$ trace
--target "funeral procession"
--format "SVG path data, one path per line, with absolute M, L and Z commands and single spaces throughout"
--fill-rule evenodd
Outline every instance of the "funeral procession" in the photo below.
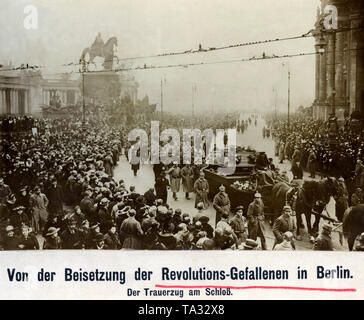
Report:
M 0 56 L 0 250 L 258 250 L 281 251 L 364 251 L 364 2 L 356 0 L 307 0 L 294 2 L 283 0 L 277 2 L 277 9 L 260 12 L 259 2 L 243 9 L 235 0 L 221 12 L 200 3 L 189 13 L 189 7 L 166 1 L 160 12 L 150 10 L 150 4 L 124 12 L 121 1 L 99 13 L 78 3 L 60 12 L 34 6 L 25 13 L 20 4 L 21 27 L 7 28 Z M 169 19 L 167 13 L 178 9 L 185 22 Z M 138 28 L 131 27 L 131 20 L 138 24 Z M 241 20 L 242 9 L 247 12 Z

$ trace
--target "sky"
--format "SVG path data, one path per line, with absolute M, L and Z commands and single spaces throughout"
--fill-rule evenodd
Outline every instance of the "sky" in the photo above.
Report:
M 200 43 L 204 48 L 301 35 L 311 30 L 315 22 L 319 0 L 159 0 L 3 0 L 0 14 L 0 63 L 11 61 L 16 65 L 26 63 L 46 66 L 42 72 L 50 75 L 70 71 L 61 64 L 78 61 L 83 49 L 91 45 L 99 31 L 105 41 L 114 35 L 118 38 L 117 57 L 122 58 L 198 49 Z M 291 106 L 296 109 L 299 105 L 310 106 L 314 98 L 315 56 L 285 59 L 214 64 L 184 68 L 169 68 L 154 70 L 138 70 L 129 72 L 139 83 L 138 99 L 148 94 L 150 101 L 160 107 L 160 83 L 163 78 L 163 110 L 179 113 L 191 113 L 193 99 L 196 113 L 202 113 L 226 110 L 239 110 L 254 109 L 264 111 L 273 111 L 275 103 L 274 87 L 277 93 L 277 106 L 281 112 L 286 112 L 288 91 L 288 63 L 291 73 Z M 128 62 L 128 66 L 163 65 L 233 60 L 262 56 L 263 52 L 267 55 L 279 55 L 314 52 L 314 38 L 306 38 L 262 45 L 258 45 L 190 55 L 135 60 Z M 25 5 L 35 5 L 38 13 L 38 28 L 34 30 L 24 29 Z M 197 89 L 193 95 L 193 85 Z

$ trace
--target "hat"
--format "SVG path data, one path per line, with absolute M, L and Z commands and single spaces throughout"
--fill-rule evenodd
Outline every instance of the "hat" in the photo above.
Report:
M 9 232 L 14 230 L 14 227 L 12 225 L 8 225 L 5 229 L 6 232 Z
M 338 181 L 343 182 L 345 182 L 344 178 L 342 177 L 341 176 L 338 180 Z
M 326 224 L 323 225 L 322 229 L 330 232 L 332 231 L 332 226 L 326 223 Z
M 48 227 L 48 231 L 46 235 L 46 236 L 50 236 L 56 233 L 60 230 L 60 228 L 50 227 L 49 229 Z
M 260 193 L 258 192 L 256 192 L 254 196 L 256 198 L 261 198 L 262 197 Z
M 206 215 L 201 215 L 201 217 L 197 220 L 201 221 L 205 221 L 208 222 L 210 218 Z
M 12 210 L 15 211 L 19 211 L 27 209 L 23 206 L 19 206 L 17 207 L 16 207 Z
M 101 224 L 97 222 L 98 223 L 93 223 L 90 227 L 90 229 L 95 229 L 96 228 Z
M 245 243 L 243 245 L 244 248 L 251 249 L 255 249 L 258 245 L 258 244 L 255 240 L 251 239 L 247 239 Z
M 26 186 L 24 186 L 24 187 L 20 189 L 20 192 L 26 191 L 28 187 Z
M 244 208 L 241 204 L 240 206 L 237 206 L 235 210 L 236 212 L 242 210 L 243 212 Z
M 283 208 L 283 211 L 292 211 L 291 207 L 289 205 L 285 205 Z
M 101 233 L 97 233 L 94 238 L 93 241 L 96 242 L 100 242 L 105 240 L 105 236 Z
M 219 190 L 220 191 L 225 191 L 225 186 L 224 185 L 220 185 Z
M 175 161 L 174 160 L 173 165 L 178 165 L 178 163 L 179 162 Z

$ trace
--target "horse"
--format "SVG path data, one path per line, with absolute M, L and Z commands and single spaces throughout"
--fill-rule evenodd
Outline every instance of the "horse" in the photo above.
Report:
M 343 219 L 343 230 L 344 236 L 347 240 L 349 249 L 349 252 L 353 250 L 354 243 L 357 236 L 364 232 L 364 204 L 360 204 L 356 206 L 350 207 L 345 211 Z
M 311 181 L 305 180 L 301 186 L 303 187 L 293 186 L 284 182 L 278 182 L 273 187 L 271 195 L 271 208 L 274 214 L 274 218 L 277 218 L 281 213 L 284 205 L 290 205 L 296 213 L 297 225 L 297 236 L 300 236 L 300 230 L 303 226 L 301 214 L 305 214 L 308 232 L 312 236 L 315 231 L 317 232 L 320 219 L 319 214 L 320 215 L 330 200 L 330 197 L 337 194 L 339 187 L 338 181 L 335 178 L 329 177 L 319 181 Z M 314 210 L 318 215 L 315 215 L 315 222 L 311 228 L 311 216 Z
M 331 196 L 337 196 L 339 188 L 339 183 L 334 177 L 328 177 L 320 181 L 311 181 L 305 180 L 302 186 L 298 191 L 295 210 L 297 219 L 297 234 L 299 237 L 300 229 L 302 226 L 302 220 L 301 215 L 304 214 L 305 215 L 308 232 L 309 235 L 312 236 L 316 235 L 318 231 L 318 228 L 322 212 L 330 200 Z M 311 228 L 311 216 L 313 213 L 315 216 L 315 222 Z
M 297 195 L 298 187 L 296 186 L 292 186 L 285 182 L 277 182 L 273 187 L 271 193 L 271 208 L 273 215 L 273 221 L 280 215 L 285 205 L 289 205 L 293 208 L 293 197 L 296 193 Z
M 95 56 L 96 57 L 101 57 L 105 60 L 103 65 L 105 69 L 107 69 L 111 68 L 113 60 L 116 57 L 114 53 L 114 47 L 117 46 L 117 39 L 116 37 L 112 37 L 108 39 L 108 41 L 104 44 L 94 44 L 90 47 L 85 48 L 82 53 L 81 56 L 80 60 L 84 60 L 87 53 L 88 55 L 89 53 L 89 63 L 94 63 Z

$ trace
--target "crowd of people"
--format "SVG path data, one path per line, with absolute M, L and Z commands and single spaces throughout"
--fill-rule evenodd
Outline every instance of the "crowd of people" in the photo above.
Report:
M 352 132 L 348 127 L 337 128 L 334 142 L 330 141 L 330 124 L 321 120 L 311 118 L 304 115 L 297 115 L 290 118 L 290 123 L 285 119 L 273 118 L 268 121 L 272 136 L 275 141 L 275 154 L 279 157 L 281 162 L 288 160 L 292 160 L 292 171 L 294 176 L 298 178 L 302 178 L 302 171 L 307 170 L 313 179 L 316 175 L 317 171 L 338 177 L 342 176 L 345 180 L 354 179 L 356 182 L 356 186 L 363 189 L 364 185 L 364 171 L 362 167 L 364 145 L 363 133 Z
M 204 176 L 203 165 L 188 165 L 154 166 L 155 184 L 139 193 L 124 180 L 115 181 L 113 171 L 121 156 L 126 156 L 128 148 L 127 134 L 130 128 L 127 123 L 112 124 L 102 120 L 90 120 L 86 123 L 71 119 L 30 119 L 32 124 L 31 131 L 15 130 L 2 139 L 1 147 L 0 186 L 0 245 L 3 250 L 56 249 L 91 249 L 206 250 L 246 250 L 267 249 L 264 227 L 264 204 L 258 191 L 248 208 L 231 208 L 229 196 L 222 185 L 211 203 L 208 198 L 209 184 Z M 294 250 L 295 216 L 288 205 L 273 225 L 274 243 L 273 250 Z M 168 199 L 168 192 L 176 200 L 181 188 L 189 200 L 191 192 L 195 194 L 195 212 L 184 212 L 178 208 L 172 208 Z M 331 226 L 327 225 L 323 229 L 314 246 L 314 250 L 333 250 L 332 242 L 327 241 Z M 237 126 L 233 116 L 222 120 L 210 119 L 214 126 Z M 271 127 L 275 137 L 284 140 L 283 131 L 273 122 Z M 206 210 L 211 204 L 216 212 L 216 223 L 212 224 Z M 145 122 L 136 124 L 140 127 L 149 127 Z M 300 132 L 302 140 L 306 138 L 303 128 Z M 358 249 L 364 248 L 364 235 Z M 172 121 L 164 123 L 169 127 L 174 126 Z

